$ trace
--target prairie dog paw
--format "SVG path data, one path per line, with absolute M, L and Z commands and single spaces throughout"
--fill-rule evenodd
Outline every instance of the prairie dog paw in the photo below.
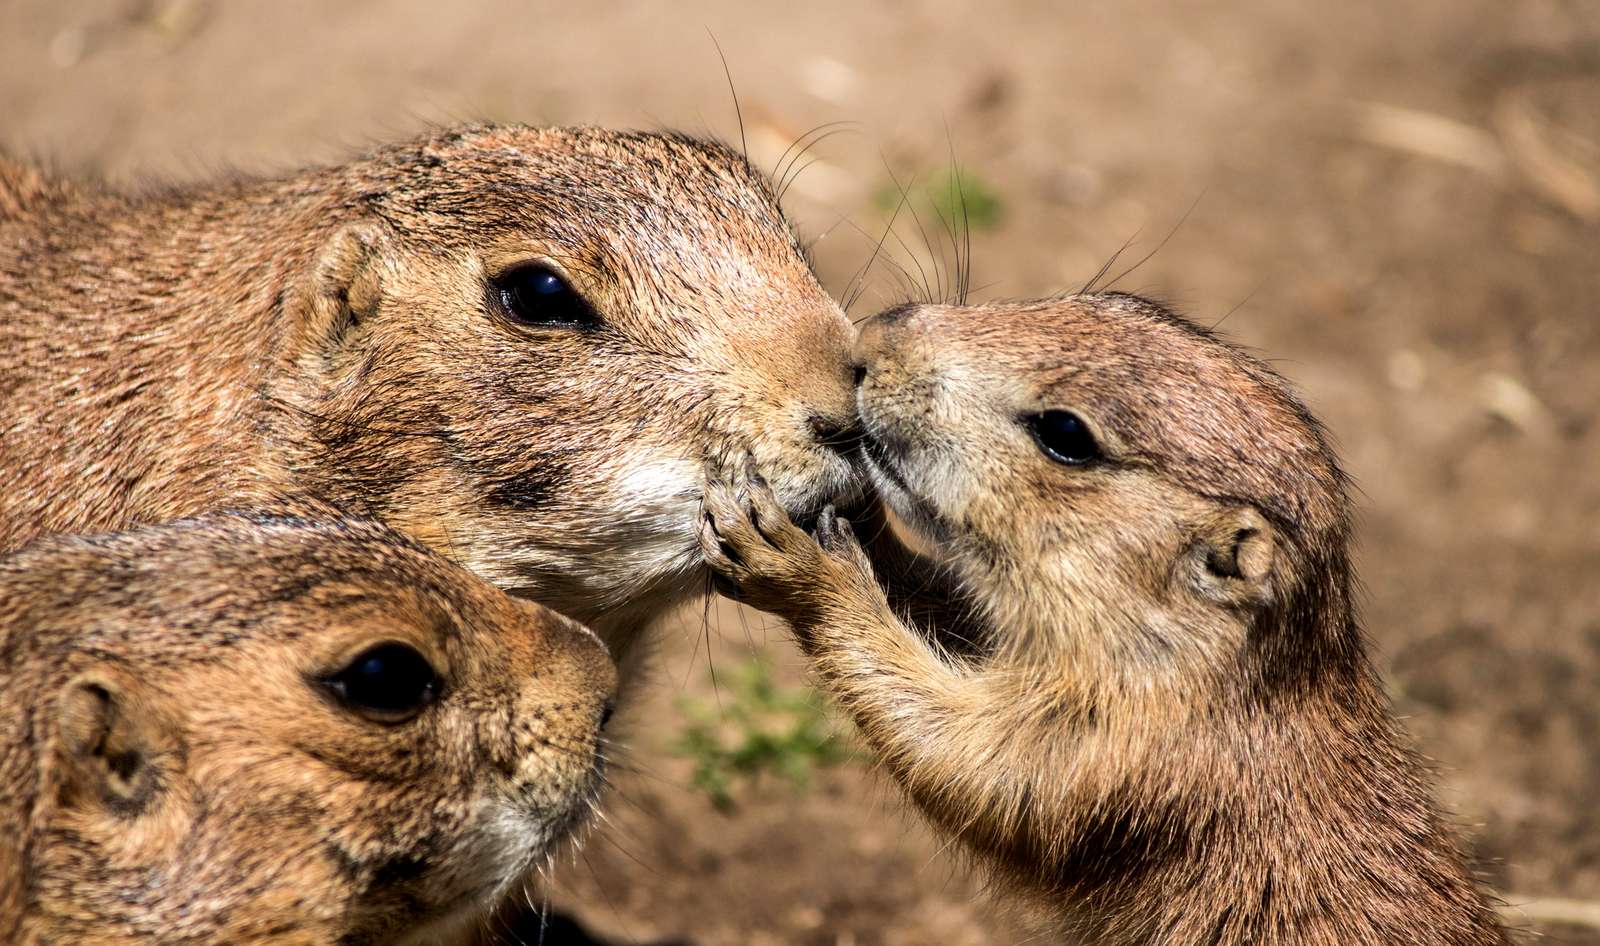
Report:
M 848 586 L 859 586 L 860 574 L 851 574 L 867 566 L 867 583 L 871 584 L 870 569 L 844 522 L 826 509 L 828 550 L 807 532 L 795 525 L 765 482 L 749 463 L 732 476 L 724 471 L 708 471 L 699 536 L 702 553 L 722 592 L 756 608 L 799 622 L 811 619 L 824 604 L 837 599 Z
M 834 562 L 836 566 L 871 579 L 873 572 L 870 557 L 856 535 L 850 520 L 840 517 L 833 505 L 828 505 L 819 515 L 816 531 L 816 539 L 823 550 Z

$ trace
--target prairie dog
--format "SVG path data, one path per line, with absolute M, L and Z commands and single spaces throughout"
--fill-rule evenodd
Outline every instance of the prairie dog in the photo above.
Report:
M 1101 293 L 1051 301 L 972 307 L 906 306 L 866 322 L 855 349 L 863 462 L 882 501 L 936 553 L 921 561 L 874 528 L 867 552 L 846 522 L 824 514 L 815 540 L 791 523 L 757 474 L 737 475 L 708 492 L 702 538 L 708 561 L 745 601 L 788 618 L 822 685 L 837 697 L 885 766 L 935 824 L 955 836 L 1007 888 L 1043 907 L 1062 933 L 1100 944 L 1364 944 L 1499 944 L 1508 940 L 1433 803 L 1426 773 L 1388 708 L 1353 613 L 1346 481 L 1319 425 L 1268 366 L 1156 305 L 1127 294 Z
M 0 912 L 0 942 L 118 946 L 159 942 L 199 946 L 428 943 L 474 920 L 589 813 L 599 777 L 599 730 L 615 692 L 616 676 L 602 644 L 589 630 L 541 606 L 514 599 L 387 528 L 351 520 L 315 524 L 289 517 L 225 515 L 94 537 L 47 537 L 0 561 Z
M 695 530 L 706 462 L 750 451 L 792 514 L 805 517 L 857 482 L 850 462 L 830 446 L 854 410 L 847 360 L 851 329 L 838 306 L 818 285 L 766 178 L 729 147 L 676 134 L 510 126 L 451 129 L 373 151 L 347 163 L 287 175 L 133 194 L 48 177 L 0 159 L 0 496 L 0 551 L 44 533 L 113 530 L 224 509 L 277 505 L 307 495 L 383 521 L 460 561 L 501 588 L 543 602 L 595 628 L 620 660 L 647 620 L 705 589 Z

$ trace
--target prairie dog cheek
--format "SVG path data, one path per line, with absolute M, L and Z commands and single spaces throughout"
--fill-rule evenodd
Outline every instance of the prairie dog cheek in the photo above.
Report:
M 619 512 L 649 512 L 670 514 L 692 509 L 699 497 L 702 477 L 700 469 L 688 460 L 638 454 L 625 454 L 615 460 L 624 472 L 615 478 L 614 503 Z
M 700 466 L 682 458 L 667 458 L 632 452 L 614 459 L 623 473 L 614 479 L 609 512 L 627 544 L 621 552 L 647 571 L 658 572 L 686 566 L 699 561 L 694 530 L 698 515 L 703 474 Z

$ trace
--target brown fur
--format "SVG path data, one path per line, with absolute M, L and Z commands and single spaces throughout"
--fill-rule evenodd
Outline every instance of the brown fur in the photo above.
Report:
M 385 528 L 352 520 L 318 524 L 291 518 L 229 515 L 103 536 L 45 538 L 0 561 L 0 888 L 0 941 L 23 944 L 343 944 L 425 942 L 477 915 L 587 813 L 597 786 L 599 722 L 617 681 L 599 638 L 553 611 L 509 596 Z M 316 682 L 375 644 L 399 641 L 428 656 L 444 682 L 438 698 L 408 722 L 373 722 L 340 705 Z
M 907 568 L 908 552 L 877 556 L 889 573 L 918 581 L 896 598 L 956 608 L 933 629 L 907 624 L 876 582 L 865 550 L 825 516 L 818 543 L 790 523 L 758 481 L 712 489 L 703 541 L 709 560 L 748 602 L 789 617 L 825 686 L 838 696 L 887 767 L 934 822 L 961 839 L 1005 887 L 1044 905 L 1063 931 L 1100 944 L 1313 944 L 1493 944 L 1507 941 L 1432 804 L 1425 771 L 1391 715 L 1353 615 L 1345 480 L 1319 426 L 1267 366 L 1152 304 L 1131 296 L 1104 293 L 1035 304 L 892 309 L 864 325 L 857 347 L 865 462 L 885 503 L 938 553 Z M 1082 466 L 1053 462 L 1039 449 L 1024 419 L 1045 410 L 1070 410 L 1088 422 L 1105 456 Z M 952 625 L 979 635 L 965 655 L 948 646 Z
M 766 179 L 727 147 L 674 134 L 479 126 L 376 150 L 350 163 L 269 180 L 235 180 L 192 189 L 128 194 L 48 179 L 0 159 L 0 522 L 0 550 L 44 533 L 105 530 L 309 495 L 379 518 L 455 558 L 501 587 L 542 601 L 594 626 L 620 657 L 643 620 L 704 589 L 695 531 L 705 462 L 750 450 L 795 515 L 810 513 L 855 481 L 850 465 L 824 442 L 849 415 L 848 322 L 812 276 Z M 557 266 L 600 315 L 602 327 L 590 332 L 514 325 L 491 305 L 485 281 L 529 259 Z

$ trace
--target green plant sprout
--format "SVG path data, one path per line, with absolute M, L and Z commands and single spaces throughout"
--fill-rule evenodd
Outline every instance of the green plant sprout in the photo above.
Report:
M 809 787 L 814 769 L 836 765 L 848 758 L 849 751 L 826 707 L 816 695 L 804 688 L 782 688 L 775 684 L 768 661 L 758 655 L 733 669 L 722 692 L 721 704 L 701 698 L 683 697 L 677 702 L 687 721 L 672 750 L 695 761 L 690 784 L 708 796 L 714 806 L 725 811 L 735 808 L 735 790 L 739 785 L 756 783 L 765 775 L 776 775 L 799 791 Z

